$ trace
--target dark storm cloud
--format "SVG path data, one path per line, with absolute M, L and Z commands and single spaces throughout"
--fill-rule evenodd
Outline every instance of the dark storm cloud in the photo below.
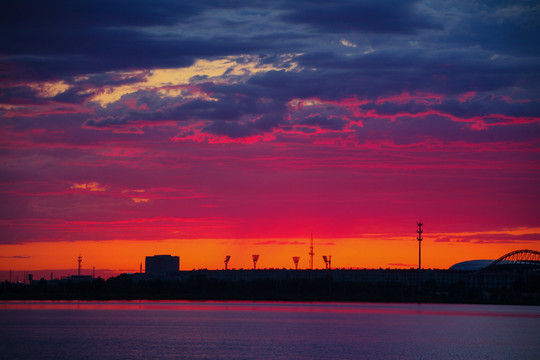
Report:
M 341 130 L 346 126 L 347 122 L 341 118 L 335 117 L 332 118 L 319 116 L 310 116 L 300 120 L 296 121 L 295 123 L 300 125 L 315 126 L 323 129 L 332 130 Z
M 417 117 L 403 116 L 399 117 L 394 121 L 390 119 L 367 119 L 363 121 L 363 127 L 357 128 L 355 133 L 360 144 L 370 141 L 391 140 L 397 145 L 408 145 L 420 143 L 428 139 L 432 139 L 447 143 L 463 142 L 473 144 L 493 143 L 509 141 L 518 143 L 528 141 L 535 141 L 540 135 L 537 124 L 518 124 L 502 126 L 494 126 L 481 130 L 474 129 L 467 123 L 453 121 L 447 117 L 431 115 Z
M 351 93 L 372 97 L 385 93 L 399 92 L 408 89 L 453 94 L 471 91 L 494 91 L 514 86 L 530 89 L 538 89 L 533 77 L 540 71 L 537 59 L 522 58 L 493 58 L 491 53 L 478 49 L 445 49 L 435 45 L 426 50 L 406 47 L 384 49 L 371 53 L 343 57 L 336 53 L 311 53 L 299 57 L 299 64 L 307 68 L 321 69 L 307 73 L 317 83 L 324 85 L 326 90 L 330 86 L 333 93 L 339 97 Z M 278 74 L 272 73 L 265 76 L 269 79 L 255 79 L 260 82 L 265 81 L 276 87 L 276 81 L 291 82 L 290 77 L 301 77 L 307 74 L 284 73 Z M 278 76 L 284 78 L 279 81 Z
M 86 91 L 82 88 L 73 87 L 64 92 L 61 93 L 53 97 L 52 99 L 59 102 L 78 104 L 81 104 L 94 95 L 94 93 Z
M 43 103 L 45 100 L 37 98 L 36 90 L 31 88 L 27 86 L 12 86 L 14 87 L 5 88 L 0 91 L 0 103 L 7 103 L 16 105 L 26 104 L 30 104 Z
M 420 30 L 438 28 L 442 27 L 426 14 L 422 14 L 415 6 L 418 1 L 399 0 L 377 1 L 364 0 L 364 1 L 318 2 L 292 2 L 292 10 L 281 17 L 286 21 L 310 25 L 322 31 L 339 33 L 350 32 L 387 33 L 414 33 Z
M 405 113 L 412 115 L 434 111 L 461 118 L 484 117 L 495 114 L 513 117 L 536 117 L 540 112 L 540 103 L 536 101 L 531 101 L 519 102 L 519 100 L 510 102 L 502 96 L 494 97 L 483 95 L 478 95 L 480 97 L 462 101 L 456 98 L 451 98 L 431 100 L 403 100 L 399 102 L 386 101 L 381 103 L 371 102 L 360 106 L 363 110 L 368 111 L 374 110 L 379 116 L 393 116 Z
M 0 19 L 5 27 L 36 28 L 58 28 L 63 29 L 67 27 L 80 28 L 110 26 L 135 26 L 168 25 L 174 24 L 183 18 L 199 13 L 203 10 L 203 6 L 199 6 L 197 2 L 158 0 L 145 3 L 137 3 L 127 0 L 117 0 L 113 1 L 101 0 L 81 0 L 77 1 L 63 0 L 45 1 L 33 0 L 7 0 L 2 2 Z
M 202 130 L 210 134 L 219 135 L 224 135 L 232 139 L 243 138 L 251 136 L 257 133 L 256 129 L 249 126 L 233 122 L 228 122 L 221 121 L 217 122 L 213 122 Z
M 453 99 L 444 100 L 441 104 L 434 104 L 431 108 L 448 114 L 461 117 L 486 116 L 492 114 L 498 114 L 515 117 L 534 117 L 540 115 L 540 102 L 536 101 L 532 101 L 518 102 L 520 101 L 511 102 L 505 101 L 503 97 L 481 97 L 481 98 L 463 102 Z
M 365 130 L 371 127 L 370 137 L 395 138 L 398 143 L 416 142 L 421 134 L 446 140 L 464 138 L 477 142 L 489 138 L 505 138 L 494 126 L 481 133 L 449 118 L 487 117 L 493 114 L 510 117 L 533 117 L 538 115 L 540 91 L 537 82 L 540 70 L 536 56 L 539 40 L 537 6 L 534 2 L 455 2 L 389 0 L 379 2 L 358 0 L 335 3 L 313 1 L 275 2 L 154 1 L 150 2 L 100 1 L 5 1 L 0 4 L 0 35 L 6 40 L 0 45 L 2 77 L 15 81 L 51 78 L 63 80 L 72 87 L 46 100 L 34 89 L 19 84 L 0 90 L 0 99 L 5 103 L 43 104 L 48 100 L 67 104 L 85 104 L 90 111 L 84 126 L 106 129 L 146 122 L 177 121 L 179 126 L 188 121 L 206 121 L 205 132 L 236 138 L 270 131 L 279 127 L 302 126 L 307 132 L 311 126 L 329 130 L 343 130 L 352 115 L 338 106 L 323 109 L 299 111 L 289 118 L 291 100 L 312 98 L 335 101 L 353 97 L 370 100 L 358 108 L 365 112 L 374 111 L 379 117 L 404 115 L 399 122 L 386 123 L 387 119 L 364 119 L 365 129 L 359 129 L 359 139 L 365 139 Z M 287 68 L 297 61 L 296 71 L 278 70 L 246 75 L 225 74 L 215 82 L 206 75 L 195 74 L 192 79 L 212 100 L 158 95 L 152 90 L 140 90 L 123 96 L 121 100 L 103 107 L 87 101 L 105 88 L 145 82 L 154 68 L 178 68 L 192 65 L 195 60 L 251 54 L 263 65 Z M 374 100 L 406 93 L 437 94 L 441 101 L 398 100 L 379 102 Z M 510 119 L 514 130 L 508 130 L 508 139 L 527 139 L 538 132 L 528 124 L 526 133 L 519 135 L 519 119 Z M 416 119 L 415 114 L 441 113 L 439 118 Z M 459 96 L 467 91 L 475 94 L 466 101 L 460 101 Z M 248 57 L 241 56 L 234 60 L 239 64 L 251 61 Z M 485 118 L 485 124 L 499 121 Z M 292 57 L 281 56 L 290 53 L 298 54 Z
M 121 1 L 8 1 L 0 3 L 0 34 L 4 40 L 1 48 L 3 68 L 12 67 L 9 72 L 4 71 L 3 77 L 22 79 L 54 78 L 126 69 L 140 69 L 189 66 L 196 58 L 237 54 L 258 53 L 268 54 L 267 61 L 276 61 L 272 54 L 309 49 L 321 42 L 316 38 L 321 35 L 307 33 L 298 27 L 298 23 L 311 23 L 314 18 L 331 16 L 318 25 L 334 27 L 344 23 L 343 31 L 409 32 L 428 27 L 426 17 L 417 15 L 412 3 L 399 1 L 390 3 L 350 2 L 338 5 L 321 5 L 317 2 L 298 2 L 269 5 L 253 2 L 156 1 L 139 3 Z M 228 13 L 224 15 L 218 11 L 229 11 L 239 18 L 234 25 Z M 272 12 L 285 14 L 280 17 L 259 14 Z
M 190 35 L 198 25 L 189 23 L 188 18 L 202 14 L 205 10 L 233 7 L 241 2 L 226 2 L 220 4 L 186 1 L 169 1 L 135 2 L 119 0 L 115 1 L 5 1 L 0 4 L 0 35 L 4 40 L 0 48 L 0 52 L 4 57 L 0 63 L 3 68 L 12 67 L 8 74 L 5 70 L 2 76 L 13 79 L 32 79 L 53 78 L 124 69 L 143 69 L 159 67 L 181 67 L 191 65 L 196 57 L 218 56 L 264 50 L 268 48 L 269 43 L 224 35 L 217 32 L 206 37 Z M 154 27 L 181 26 L 181 29 L 160 31 Z
M 65 35 L 59 37 L 55 34 L 42 34 L 37 38 L 20 39 L 15 43 L 10 43 L 4 46 L 4 54 L 13 54 L 3 62 L 13 61 L 21 64 L 20 68 L 14 72 L 10 72 L 9 78 L 17 77 L 19 79 L 33 78 L 42 79 L 116 70 L 183 67 L 191 65 L 197 57 L 210 57 L 252 52 L 256 50 L 269 50 L 267 44 L 224 36 L 217 37 L 213 39 L 182 37 L 173 39 L 158 37 L 132 30 L 115 30 L 103 30 Z M 51 44 L 41 49 L 41 44 Z M 30 49 L 31 54 L 23 54 Z
M 273 3 L 257 2 L 170 1 L 158 0 L 150 2 L 101 1 L 5 1 L 0 4 L 0 34 L 4 40 L 0 48 L 2 56 L 3 77 L 14 79 L 64 78 L 84 74 L 98 74 L 106 71 L 182 67 L 191 65 L 196 59 L 239 54 L 260 54 L 263 63 L 278 64 L 281 59 L 276 54 L 301 51 L 300 63 L 307 70 L 290 81 L 302 81 L 304 93 L 310 93 L 311 83 L 320 83 L 319 94 L 335 93 L 336 88 L 342 88 L 339 94 L 368 92 L 374 89 L 400 91 L 402 87 L 460 92 L 471 87 L 488 90 L 514 84 L 518 79 L 508 72 L 509 68 L 530 69 L 527 79 L 538 73 L 538 61 L 515 58 L 502 58 L 489 62 L 490 57 L 513 53 L 517 43 L 531 49 L 539 46 L 536 17 L 528 15 L 535 8 L 528 2 L 520 2 L 519 6 L 506 2 L 488 2 L 484 4 L 441 4 L 429 2 L 394 0 L 377 2 L 371 1 L 346 1 L 338 3 L 303 1 Z M 352 53 L 343 56 L 344 46 L 332 46 L 340 37 L 375 46 L 373 53 L 364 54 L 365 48 L 351 49 Z M 316 72 L 307 71 L 311 67 L 318 68 Z
M 540 7 L 537 0 L 522 0 L 518 1 L 508 0 L 506 1 L 486 1 L 464 2 L 458 5 L 455 13 L 459 15 L 459 21 L 449 34 L 441 39 L 445 43 L 450 45 L 477 46 L 494 51 L 503 55 L 538 56 L 540 52 L 540 43 L 537 38 L 540 31 Z
M 146 81 L 146 77 L 150 74 L 150 71 L 139 71 L 141 72 L 123 74 L 125 73 L 115 74 L 90 74 L 81 79 L 77 79 L 74 83 L 78 86 L 93 87 L 114 86 L 118 86 L 138 83 Z
M 212 92 L 213 100 L 193 99 L 186 99 L 182 97 L 166 97 L 158 96 L 152 91 L 139 91 L 131 96 L 126 96 L 120 101 L 109 105 L 106 109 L 95 110 L 101 116 L 88 120 L 85 125 L 92 127 L 106 127 L 110 125 L 120 125 L 140 121 L 158 122 L 171 120 L 181 122 L 185 122 L 193 120 L 206 120 L 215 122 L 256 120 L 252 125 L 250 122 L 248 133 L 256 129 L 267 130 L 278 124 L 286 109 L 285 101 L 269 97 L 262 101 L 260 97 L 269 94 L 251 85 L 244 84 L 223 86 L 225 85 L 201 84 L 201 88 Z M 238 131 L 239 127 L 224 125 L 215 125 L 207 128 L 214 133 L 224 131 L 223 135 L 227 135 L 233 131 Z M 137 105 L 146 104 L 150 110 L 135 110 L 126 106 L 122 101 L 130 98 L 137 99 Z
M 258 129 L 264 131 L 268 131 L 280 125 L 282 121 L 282 117 L 281 116 L 273 115 L 264 115 L 254 121 L 253 126 Z

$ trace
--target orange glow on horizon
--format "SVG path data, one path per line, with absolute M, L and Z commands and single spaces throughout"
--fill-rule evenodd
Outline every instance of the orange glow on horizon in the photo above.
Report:
M 128 241 L 124 240 L 112 241 L 41 242 L 21 244 L 0 245 L 0 251 L 3 255 L 0 261 L 0 271 L 31 271 L 51 269 L 73 269 L 77 267 L 76 260 L 80 253 L 83 258 L 82 268 L 84 274 L 90 274 L 92 267 L 112 273 L 138 272 L 140 263 L 144 264 L 146 255 L 169 254 L 180 257 L 180 270 L 203 269 L 223 269 L 225 255 L 231 255 L 229 269 L 251 269 L 253 265 L 251 255 L 260 254 L 257 268 L 294 268 L 292 256 L 300 256 L 299 269 L 307 269 L 309 262 L 309 239 L 265 239 L 249 240 L 211 239 L 195 239 L 185 240 L 173 239 L 160 241 Z M 332 255 L 332 268 L 416 268 L 418 264 L 418 243 L 412 238 L 398 238 L 381 240 L 370 238 L 318 239 L 314 241 L 315 254 L 313 266 L 317 269 L 324 269 L 323 255 Z M 458 262 L 475 259 L 495 259 L 511 251 L 523 248 L 530 248 L 532 244 L 494 243 L 489 245 L 466 242 L 435 242 L 426 238 L 422 243 L 422 268 L 436 268 L 445 269 Z

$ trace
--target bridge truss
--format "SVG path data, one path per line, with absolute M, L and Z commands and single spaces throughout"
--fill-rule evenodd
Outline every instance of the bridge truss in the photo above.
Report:
M 525 249 L 523 250 L 517 250 L 506 254 L 502 256 L 498 259 L 491 263 L 487 268 L 504 267 L 511 267 L 515 266 L 522 267 L 527 267 L 540 268 L 540 251 L 530 250 Z

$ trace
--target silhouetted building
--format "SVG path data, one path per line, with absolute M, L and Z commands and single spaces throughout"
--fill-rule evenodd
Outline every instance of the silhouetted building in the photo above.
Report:
M 464 261 L 453 265 L 448 269 L 450 270 L 465 271 L 473 271 L 480 270 L 485 268 L 494 262 L 496 260 L 467 260 L 469 261 Z
M 155 255 L 153 256 L 147 256 L 145 260 L 145 273 L 150 275 L 163 276 L 173 273 L 177 273 L 179 270 L 179 256 L 163 255 Z
M 449 270 L 468 271 L 488 270 L 493 271 L 493 270 L 526 269 L 533 269 L 540 270 L 540 252 L 535 250 L 523 249 L 519 250 L 513 251 L 502 256 L 496 260 L 473 260 L 465 261 L 452 265 Z

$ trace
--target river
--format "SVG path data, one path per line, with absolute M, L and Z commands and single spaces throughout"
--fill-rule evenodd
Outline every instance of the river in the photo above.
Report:
M 125 302 L 46 302 L 11 301 L 0 303 L 0 359 L 188 359 L 416 359 L 540 359 L 540 307 L 522 306 L 431 304 L 343 303 L 139 301 Z

